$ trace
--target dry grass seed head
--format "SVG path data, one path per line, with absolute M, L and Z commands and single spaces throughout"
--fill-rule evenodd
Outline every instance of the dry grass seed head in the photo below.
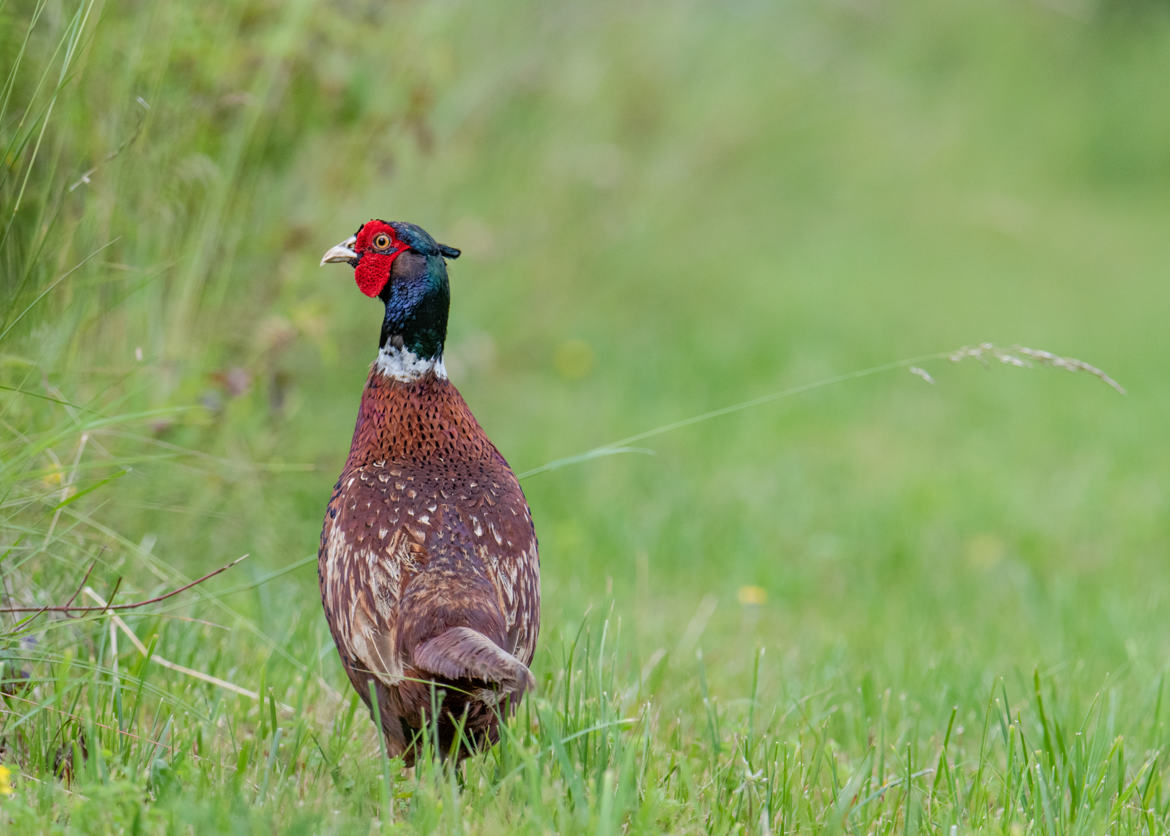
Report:
M 1071 372 L 1087 373 L 1101 380 L 1120 394 L 1126 394 L 1125 389 L 1114 379 L 1102 370 L 1080 359 L 1062 356 L 1045 350 L 1016 345 L 1006 349 L 988 342 L 962 347 L 951 354 L 949 360 L 956 363 L 969 358 L 975 359 L 987 366 L 992 358 L 1003 364 L 1024 368 L 1030 368 L 1037 365 L 1064 369 Z

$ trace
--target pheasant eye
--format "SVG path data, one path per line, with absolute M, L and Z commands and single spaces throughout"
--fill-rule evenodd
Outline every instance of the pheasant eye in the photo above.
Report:
M 388 249 L 392 244 L 390 236 L 385 233 L 380 233 L 375 236 L 372 242 L 374 247 L 378 249 Z

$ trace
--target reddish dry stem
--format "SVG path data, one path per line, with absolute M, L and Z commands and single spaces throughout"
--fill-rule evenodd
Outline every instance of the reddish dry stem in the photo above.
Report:
M 249 556 L 245 554 L 229 563 L 212 571 L 189 583 L 161 595 L 144 600 L 124 604 L 100 606 L 75 606 L 72 602 L 78 597 L 76 592 L 66 604 L 57 606 L 27 607 L 0 607 L 0 613 L 28 613 L 59 612 L 68 614 L 73 613 L 102 612 L 129 610 L 160 602 L 180 594 L 216 576 L 233 567 Z M 93 569 L 92 564 L 81 583 L 82 588 Z M 114 587 L 115 594 L 121 583 L 120 577 Z

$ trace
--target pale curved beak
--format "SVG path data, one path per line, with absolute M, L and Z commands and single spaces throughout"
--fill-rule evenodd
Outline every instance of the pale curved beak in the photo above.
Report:
M 344 241 L 328 250 L 321 259 L 320 265 L 323 266 L 328 263 L 349 262 L 357 258 L 357 253 L 352 249 L 352 245 L 356 242 L 356 236 L 351 236 Z

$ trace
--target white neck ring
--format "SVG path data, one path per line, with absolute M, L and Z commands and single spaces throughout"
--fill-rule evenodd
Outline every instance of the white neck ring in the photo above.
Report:
M 391 346 L 382 346 L 374 363 L 375 369 L 382 375 L 400 382 L 412 382 L 432 372 L 440 379 L 446 379 L 447 375 L 442 356 L 427 358 L 421 358 L 407 348 L 395 348 Z

